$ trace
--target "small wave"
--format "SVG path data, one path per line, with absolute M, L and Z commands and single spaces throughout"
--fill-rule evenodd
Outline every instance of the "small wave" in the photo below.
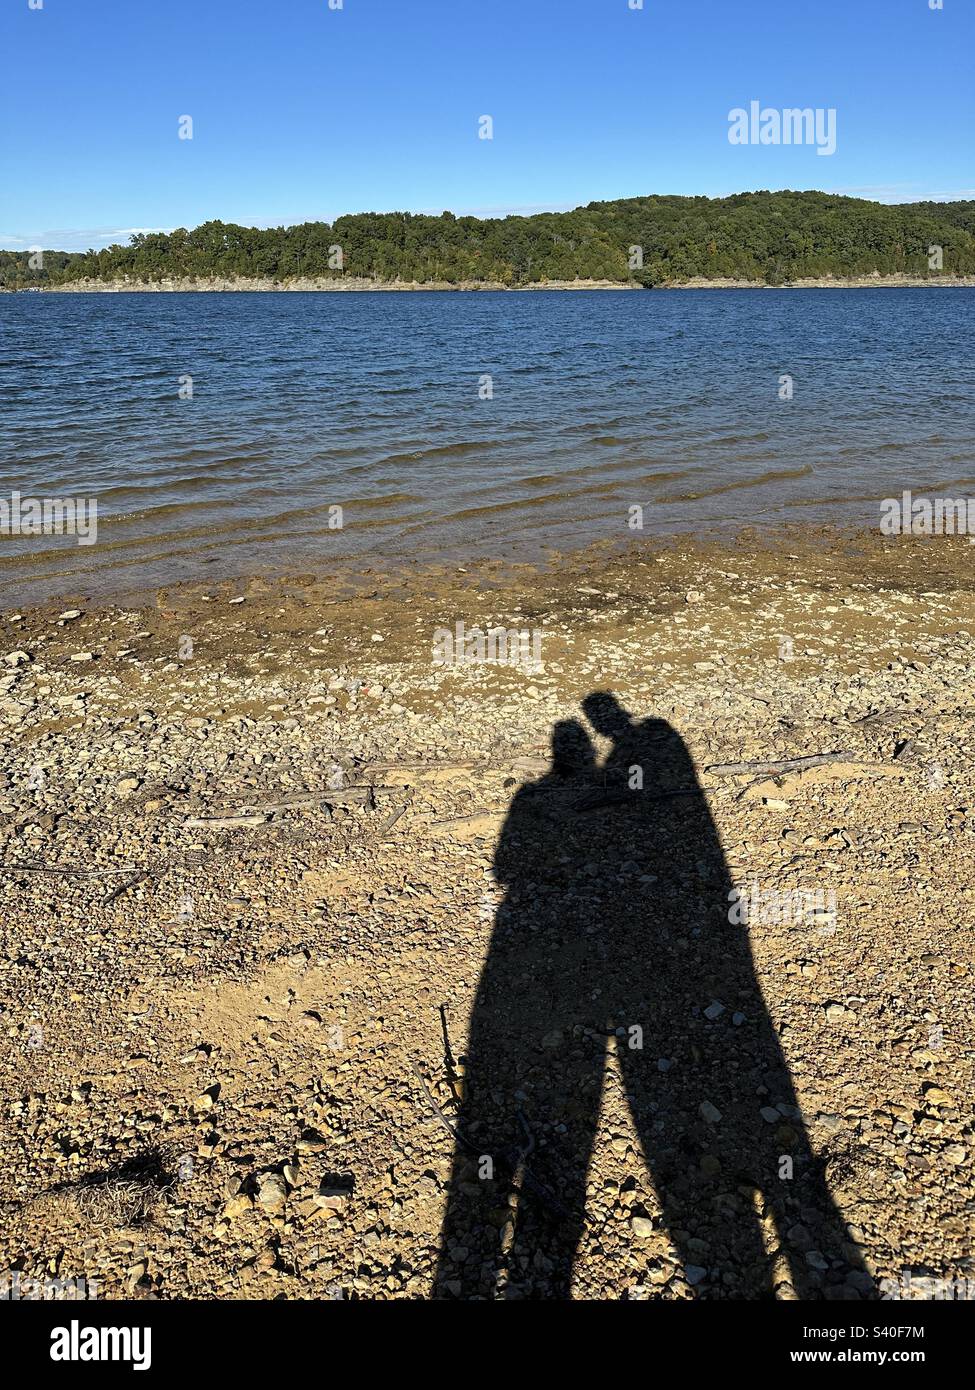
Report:
M 725 448 L 743 444 L 764 443 L 769 441 L 771 436 L 762 430 L 751 434 L 721 436 L 704 441 L 707 447 L 716 447 Z
M 438 446 L 406 453 L 400 453 L 387 456 L 380 461 L 381 465 L 418 462 L 428 459 L 461 456 L 492 447 L 489 441 L 464 441 L 457 444 Z
M 814 470 L 810 464 L 797 469 L 772 470 L 750 478 L 740 479 L 696 492 L 691 492 L 676 494 L 657 499 L 660 503 L 672 503 L 696 501 L 734 491 L 764 486 L 772 483 L 795 480 L 812 474 Z

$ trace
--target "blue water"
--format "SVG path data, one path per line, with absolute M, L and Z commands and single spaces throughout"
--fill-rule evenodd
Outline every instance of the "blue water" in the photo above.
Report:
M 975 486 L 975 289 L 877 289 L 850 290 L 511 293 L 25 294 L 0 296 L 0 494 L 98 498 L 98 544 L 80 548 L 72 538 L 0 536 L 0 586 L 20 597 L 30 585 L 96 592 L 203 576 L 328 567 L 354 556 L 369 563 L 496 556 L 530 559 L 604 538 L 626 540 L 628 507 L 644 506 L 644 535 L 693 529 L 831 522 L 877 525 L 878 500 L 908 487 L 920 494 Z M 793 377 L 793 399 L 779 399 L 779 377 Z M 343 508 L 343 529 L 329 528 L 329 506 Z M 193 399 L 180 399 L 180 378 L 192 376 Z M 484 376 L 491 377 L 493 399 L 479 399 Z

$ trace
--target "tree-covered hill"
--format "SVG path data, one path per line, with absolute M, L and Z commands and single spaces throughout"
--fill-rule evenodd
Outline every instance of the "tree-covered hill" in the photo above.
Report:
M 443 282 L 487 281 L 516 286 L 554 280 L 599 279 L 653 286 L 697 277 L 763 280 L 772 285 L 807 277 L 940 273 L 929 268 L 929 247 L 942 247 L 943 274 L 975 274 L 975 201 L 889 205 L 814 191 L 760 191 L 723 198 L 654 196 L 595 203 L 568 212 L 486 219 L 443 213 L 440 217 L 405 213 L 363 213 L 285 228 L 257 229 L 210 221 L 193 230 L 133 235 L 129 245 L 82 253 L 45 251 L 41 268 L 31 268 L 29 252 L 0 252 L 0 289 L 63 284 L 86 278 L 109 281 L 126 276 L 141 280 L 183 277 L 256 277 L 284 281 L 300 276 Z M 634 263 L 631 247 L 642 248 L 642 268 Z

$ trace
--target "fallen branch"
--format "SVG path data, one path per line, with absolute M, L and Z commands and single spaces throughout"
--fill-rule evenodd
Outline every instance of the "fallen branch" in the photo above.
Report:
M 460 1103 L 462 1097 L 458 1095 L 457 1083 L 459 1079 L 456 1069 L 456 1065 L 450 1043 L 448 1027 L 446 1017 L 446 1004 L 440 1004 L 439 1009 L 444 1046 L 443 1066 L 455 1103 Z
M 102 906 L 108 906 L 142 881 L 150 877 L 150 870 L 142 870 L 137 872 L 127 881 L 119 885 L 106 896 L 103 900 Z
M 132 874 L 137 866 L 126 866 L 118 868 L 102 868 L 94 869 L 60 865 L 45 865 L 23 864 L 24 865 L 0 866 L 0 874 L 18 875 L 24 873 L 59 874 L 87 877 L 109 876 L 123 874 Z
M 389 772 L 434 769 L 464 769 L 482 766 L 488 768 L 491 764 L 481 761 L 470 759 L 459 761 L 453 760 L 449 761 L 439 760 L 398 762 L 400 763 L 370 763 L 366 765 L 369 771 L 382 772 Z
M 252 810 L 270 814 L 292 809 L 298 809 L 326 804 L 363 804 L 375 809 L 375 794 L 402 790 L 398 787 L 376 786 L 369 785 L 329 789 L 310 792 L 289 793 L 272 802 L 241 802 L 239 808 L 241 812 Z
M 231 828 L 262 825 L 272 815 L 287 811 L 327 805 L 360 804 L 375 810 L 375 793 L 397 791 L 402 788 L 369 786 L 353 787 L 287 794 L 273 801 L 261 802 L 252 801 L 242 802 L 232 808 L 218 808 L 213 815 L 191 817 L 184 823 L 188 826 L 210 828 Z
M 750 762 L 743 762 L 708 765 L 706 771 L 713 774 L 734 776 L 751 774 L 774 775 L 828 764 L 832 762 L 856 760 L 853 752 L 848 750 L 839 752 L 772 761 L 761 760 Z
M 183 824 L 188 828 L 229 829 L 255 827 L 266 823 L 266 818 L 263 814 L 259 815 L 236 814 L 227 816 L 199 817 L 189 817 Z
M 378 834 L 380 838 L 389 831 L 405 813 L 409 806 L 410 802 L 405 802 L 393 811 L 380 828 Z

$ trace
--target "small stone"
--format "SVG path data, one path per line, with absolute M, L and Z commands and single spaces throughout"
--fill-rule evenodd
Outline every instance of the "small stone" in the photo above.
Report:
M 286 1182 L 282 1174 L 271 1172 L 262 1174 L 259 1180 L 257 1200 L 262 1207 L 271 1211 L 279 1210 L 285 1204 L 287 1197 L 287 1187 Z
M 704 1101 L 699 1106 L 699 1113 L 706 1122 L 716 1124 L 720 1122 L 722 1118 L 721 1112 L 709 1101 Z
M 936 1085 L 931 1085 L 925 1088 L 924 1094 L 924 1098 L 926 1102 L 936 1106 L 951 1106 L 953 1103 L 951 1098 L 946 1092 Z
M 230 1221 L 237 1219 L 253 1208 L 254 1204 L 253 1197 L 245 1193 L 240 1193 L 230 1199 L 221 1210 L 221 1218 Z
M 768 1123 L 778 1123 L 781 1118 L 780 1113 L 772 1107 L 768 1106 L 761 1107 L 760 1113 L 763 1119 Z
M 725 1010 L 725 1006 L 715 999 L 704 1011 L 704 1015 L 710 1020 L 716 1020 Z
M 654 1236 L 655 1232 L 654 1226 L 652 1220 L 644 1216 L 639 1215 L 635 1215 L 630 1218 L 630 1226 L 635 1236 L 640 1239 L 650 1239 Z
M 691 1264 L 687 1264 L 684 1269 L 684 1276 L 688 1284 L 694 1286 L 701 1282 L 706 1276 L 707 1272 L 706 1268 Z
M 319 1190 L 314 1199 L 316 1205 L 327 1210 L 338 1211 L 343 1208 L 351 1195 L 348 1187 L 340 1186 L 326 1180 L 321 1183 Z

